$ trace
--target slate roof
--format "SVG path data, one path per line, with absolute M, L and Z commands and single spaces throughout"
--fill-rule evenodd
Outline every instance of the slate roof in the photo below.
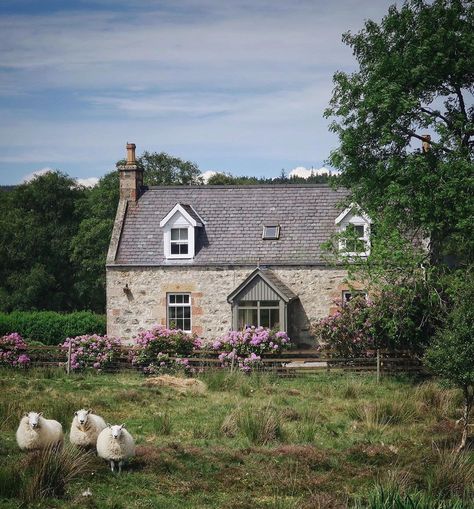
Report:
M 323 265 L 321 246 L 335 231 L 335 219 L 342 210 L 337 206 L 347 195 L 347 190 L 334 190 L 326 185 L 294 185 L 238 186 L 203 186 L 151 187 L 143 193 L 135 206 L 129 206 L 126 213 L 115 262 L 108 265 L 168 266 L 173 265 L 250 265 Z M 205 222 L 205 227 L 197 228 L 196 253 L 193 260 L 166 260 L 163 251 L 163 231 L 158 224 L 177 203 L 191 205 Z M 279 240 L 262 240 L 262 230 L 264 224 L 279 224 L 281 228 Z

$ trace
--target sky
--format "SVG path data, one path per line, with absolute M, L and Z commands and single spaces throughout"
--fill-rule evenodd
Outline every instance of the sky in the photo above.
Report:
M 333 73 L 339 70 L 350 72 L 357 68 L 351 50 L 341 42 L 342 32 L 361 30 L 365 19 L 380 20 L 394 1 L 376 0 L 96 0 L 0 0 L 0 185 L 20 183 L 36 172 L 58 169 L 87 183 L 114 169 L 116 161 L 125 157 L 125 143 L 135 142 L 138 155 L 145 150 L 168 153 L 197 163 L 201 171 L 225 171 L 235 175 L 278 176 L 282 169 L 321 168 L 338 141 L 322 114 L 331 97 Z

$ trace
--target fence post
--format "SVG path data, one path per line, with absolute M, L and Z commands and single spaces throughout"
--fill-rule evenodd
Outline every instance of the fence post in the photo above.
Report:
M 380 382 L 380 377 L 381 371 L 380 373 L 381 363 L 380 354 L 380 350 L 378 347 L 376 352 L 377 354 L 376 360 L 377 364 L 377 382 Z
M 67 360 L 66 371 L 69 376 L 71 369 L 71 359 L 72 347 L 72 343 L 73 342 L 69 341 L 68 349 Z

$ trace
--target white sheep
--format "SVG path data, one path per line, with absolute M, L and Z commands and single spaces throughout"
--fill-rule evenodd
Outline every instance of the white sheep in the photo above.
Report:
M 93 413 L 89 410 L 82 409 L 75 412 L 70 431 L 70 442 L 75 445 L 82 447 L 95 447 L 96 445 L 98 436 L 102 430 L 106 428 L 106 424 L 103 418 Z
M 97 452 L 99 457 L 101 457 L 110 463 L 112 472 L 114 472 L 115 467 L 115 463 L 118 463 L 119 473 L 121 473 L 122 466 L 126 460 L 135 455 L 135 443 L 133 438 L 129 432 L 125 429 L 125 425 L 113 425 L 107 424 L 107 426 L 99 435 L 97 441 Z
M 52 445 L 62 445 L 64 436 L 62 426 L 58 421 L 42 417 L 42 413 L 30 412 L 25 414 L 21 420 L 16 433 L 16 437 L 18 445 L 22 450 L 27 450 L 42 449 Z

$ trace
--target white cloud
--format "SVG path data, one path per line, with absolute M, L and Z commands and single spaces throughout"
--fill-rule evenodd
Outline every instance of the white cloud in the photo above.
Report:
M 221 172 L 211 171 L 213 170 L 208 170 L 206 171 L 201 173 L 201 175 L 205 184 L 210 180 L 208 179 Z
M 292 169 L 289 173 L 289 177 L 299 177 L 307 179 L 312 175 L 314 176 L 329 175 L 336 175 L 340 172 L 337 170 L 333 170 L 323 167 L 317 169 L 313 168 L 308 168 L 301 166 Z
M 21 183 L 27 183 L 31 181 L 37 177 L 54 171 L 53 169 L 49 167 L 46 167 L 41 169 L 32 172 L 28 174 L 22 179 Z
M 99 180 L 99 178 L 95 177 L 91 177 L 87 178 L 77 178 L 76 180 L 78 184 L 87 187 L 93 187 L 98 184 Z

